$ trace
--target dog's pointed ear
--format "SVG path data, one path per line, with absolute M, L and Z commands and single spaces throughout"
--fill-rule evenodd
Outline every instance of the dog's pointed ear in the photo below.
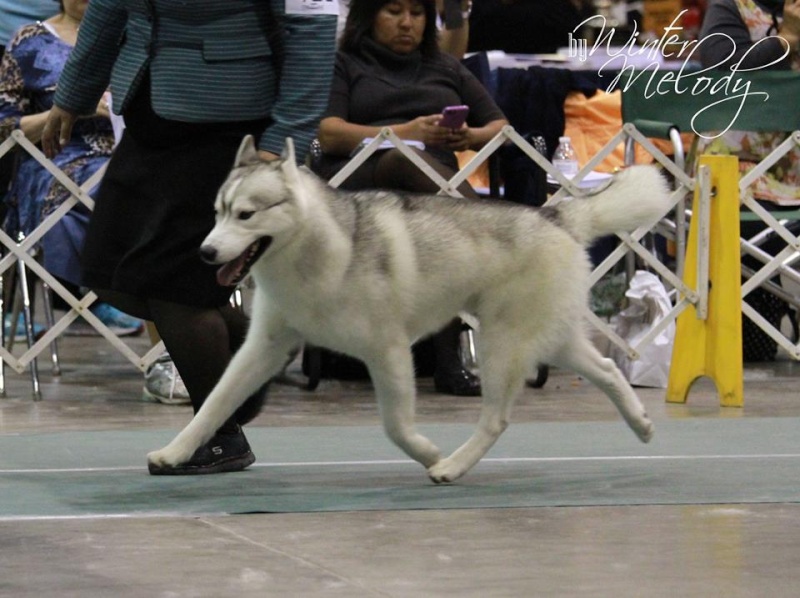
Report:
M 305 211 L 307 202 L 305 198 L 304 186 L 302 177 L 296 161 L 295 150 L 293 140 L 287 137 L 286 142 L 281 157 L 281 169 L 287 189 L 292 193 L 295 203 L 301 211 Z
M 285 161 L 290 161 L 296 164 L 295 151 L 292 137 L 287 137 L 285 141 L 285 145 L 281 155 L 281 159 Z
M 251 135 L 246 135 L 243 139 L 237 152 L 234 165 L 235 168 L 257 164 L 260 160 L 254 137 Z
M 295 151 L 292 138 L 288 137 L 287 136 L 284 148 L 281 155 L 281 166 L 287 180 L 293 180 L 297 178 L 297 166 L 295 156 Z

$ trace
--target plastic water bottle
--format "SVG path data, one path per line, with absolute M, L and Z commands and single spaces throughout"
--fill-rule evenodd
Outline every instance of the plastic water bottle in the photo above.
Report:
M 559 137 L 559 144 L 554 153 L 552 161 L 553 165 L 565 175 L 569 177 L 575 175 L 578 171 L 579 167 L 575 151 L 571 143 L 570 137 L 566 136 Z

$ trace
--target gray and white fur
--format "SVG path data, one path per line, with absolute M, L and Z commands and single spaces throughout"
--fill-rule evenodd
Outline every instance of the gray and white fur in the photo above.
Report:
M 599 387 L 610 398 L 632 430 L 644 442 L 651 440 L 653 426 L 636 394 L 613 362 L 600 354 L 587 337 L 582 316 L 587 308 L 590 266 L 585 246 L 599 236 L 654 225 L 671 207 L 666 182 L 654 166 L 635 166 L 616 174 L 611 184 L 599 193 L 538 210 L 495 200 L 472 200 L 381 191 L 346 192 L 332 188 L 305 168 L 296 166 L 291 139 L 282 160 L 271 163 L 260 162 L 252 138 L 244 139 L 233 169 L 217 196 L 217 223 L 200 248 L 205 260 L 221 265 L 220 281 L 229 285 L 248 256 L 257 258 L 251 270 L 255 285 L 251 324 L 246 340 L 195 418 L 168 446 L 147 456 L 152 463 L 168 467 L 187 461 L 248 396 L 281 370 L 289 354 L 306 342 L 345 353 L 364 361 L 372 378 L 385 432 L 406 454 L 423 465 L 434 482 L 452 482 L 478 463 L 508 425 L 513 404 L 534 367 L 544 363 L 576 372 Z M 466 311 L 480 321 L 477 345 L 484 400 L 475 433 L 452 454 L 443 458 L 437 446 L 415 427 L 415 379 L 410 348 L 413 342 L 440 329 L 455 316 Z

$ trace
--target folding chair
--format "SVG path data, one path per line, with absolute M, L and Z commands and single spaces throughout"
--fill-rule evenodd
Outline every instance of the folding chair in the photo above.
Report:
M 678 73 L 641 71 L 621 80 L 623 122 L 645 135 L 673 140 L 679 160 L 683 159 L 679 133 L 693 131 L 698 134 L 729 130 L 762 131 L 782 131 L 788 134 L 787 139 L 739 182 L 740 201 L 748 210 L 741 214 L 742 221 L 757 219 L 768 227 L 764 232 L 752 238 L 740 238 L 742 254 L 755 257 L 761 264 L 760 269 L 743 268 L 742 299 L 757 287 L 765 288 L 797 307 L 800 303 L 800 298 L 788 294 L 771 280 L 779 274 L 797 281 L 800 277 L 793 265 L 800 258 L 798 237 L 787 227 L 789 222 L 800 219 L 800 210 L 767 209 L 747 194 L 747 189 L 755 179 L 795 146 L 800 145 L 800 112 L 791 108 L 800 96 L 800 74 L 787 71 L 759 71 L 748 73 L 732 73 L 725 71 L 694 73 Z M 800 350 L 743 300 L 741 311 L 796 359 L 800 359 Z M 773 256 L 760 249 L 765 236 L 777 236 L 786 243 L 786 248 Z M 683 210 L 679 210 L 676 226 L 677 242 L 682 254 L 684 234 L 681 228 Z

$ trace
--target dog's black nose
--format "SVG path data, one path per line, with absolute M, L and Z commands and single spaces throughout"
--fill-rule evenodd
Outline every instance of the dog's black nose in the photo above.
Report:
M 199 253 L 202 260 L 207 263 L 214 263 L 216 259 L 217 254 L 217 250 L 212 246 L 208 245 L 204 245 L 199 249 Z

